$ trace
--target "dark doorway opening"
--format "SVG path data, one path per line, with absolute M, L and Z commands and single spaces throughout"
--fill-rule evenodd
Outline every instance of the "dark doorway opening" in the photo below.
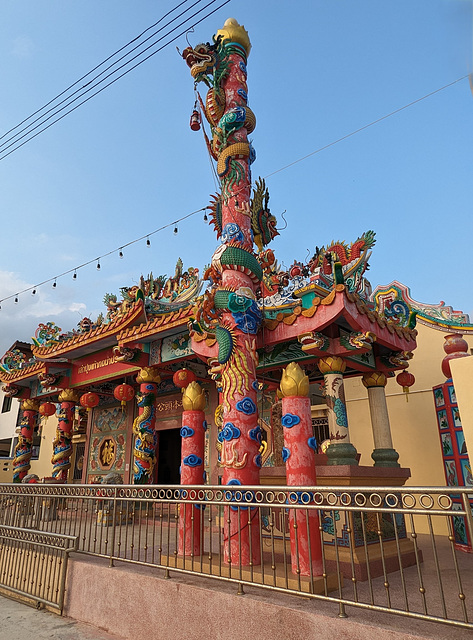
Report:
M 181 462 L 181 442 L 180 429 L 159 430 L 159 450 L 158 457 L 157 484 L 180 484 L 180 478 L 179 469 Z

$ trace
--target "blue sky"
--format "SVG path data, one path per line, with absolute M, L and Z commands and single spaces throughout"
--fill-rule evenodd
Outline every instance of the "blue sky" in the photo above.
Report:
M 0 163 L 0 207 L 2 230 L 0 261 L 0 299 L 103 254 L 207 204 L 215 188 L 202 136 L 189 130 L 189 119 L 194 99 L 190 73 L 174 47 L 186 48 L 184 36 Z M 290 3 L 279 0 L 242 0 L 230 3 L 198 26 L 188 38 L 192 44 L 208 40 L 230 15 L 247 27 L 253 46 L 248 63 L 249 102 L 258 119 L 253 141 L 257 154 L 252 176 L 265 176 L 364 125 L 472 71 L 472 0 L 300 0 Z M 272 244 L 279 260 L 287 265 L 333 239 L 353 241 L 368 228 L 378 233 L 369 275 L 373 286 L 398 280 L 410 286 L 413 298 L 425 303 L 444 302 L 471 314 L 471 177 L 473 161 L 473 97 L 467 79 L 336 145 L 268 178 L 271 210 L 278 218 L 285 209 L 288 227 Z M 177 3 L 172 1 L 81 0 L 3 0 L 0 27 L 0 136 L 157 20 Z M 69 275 L 39 289 L 37 295 L 23 294 L 19 302 L 5 301 L 0 312 L 0 354 L 16 339 L 29 340 L 39 323 L 50 319 L 68 331 L 85 315 L 95 318 L 102 309 L 103 294 L 137 282 L 141 273 L 172 274 L 177 258 L 203 271 L 216 245 L 215 235 L 199 214 L 180 224 L 177 236 L 169 229 L 152 237 L 149 249 L 143 241 L 101 261 L 100 272 L 92 265 L 79 270 L 76 282 Z

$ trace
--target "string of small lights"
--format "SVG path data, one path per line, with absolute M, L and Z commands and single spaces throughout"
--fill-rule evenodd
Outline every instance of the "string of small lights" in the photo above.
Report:
M 13 298 L 15 303 L 19 303 L 19 296 L 30 291 L 35 295 L 38 288 L 39 287 L 52 282 L 53 289 L 57 287 L 57 280 L 62 277 L 72 273 L 72 279 L 77 280 L 77 271 L 91 264 L 96 263 L 97 270 L 101 269 L 100 259 L 113 254 L 118 253 L 119 257 L 124 258 L 123 249 L 136 243 L 145 240 L 148 247 L 151 245 L 150 237 L 168 228 L 173 227 L 173 234 L 178 235 L 178 224 L 195 215 L 200 212 L 204 212 L 204 221 L 207 222 L 207 216 L 206 212 L 210 206 L 204 206 L 183 216 L 180 218 L 138 238 L 124 244 L 94 259 L 92 259 L 62 273 L 47 279 L 33 286 L 28 287 L 16 293 L 0 299 L 0 310 L 2 303 Z M 264 176 L 264 179 L 271 177 L 316 154 L 347 139 L 348 138 L 428 98 L 448 88 L 469 77 L 469 73 L 441 87 L 373 121 L 327 144 Z M 241 190 L 234 193 L 232 197 L 236 197 Z
M 151 246 L 151 242 L 150 237 L 168 228 L 173 227 L 173 234 L 178 235 L 178 224 L 199 213 L 204 211 L 204 221 L 206 221 L 206 216 L 205 211 L 209 208 L 206 206 L 191 212 L 181 217 L 146 234 L 124 244 L 119 247 L 102 254 L 98 257 L 87 261 L 77 266 L 20 291 L 15 294 L 0 299 L 0 309 L 2 303 L 13 298 L 15 303 L 19 303 L 19 296 L 30 291 L 35 296 L 38 288 L 44 285 L 51 283 L 53 288 L 57 288 L 57 280 L 62 277 L 71 274 L 73 280 L 77 280 L 77 272 L 81 269 L 87 266 L 95 263 L 97 271 L 101 271 L 101 260 L 106 257 L 118 253 L 120 259 L 124 257 L 123 249 L 142 241 L 145 240 L 147 248 Z

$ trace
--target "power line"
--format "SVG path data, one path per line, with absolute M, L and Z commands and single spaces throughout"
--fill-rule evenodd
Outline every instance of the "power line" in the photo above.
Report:
M 183 221 L 200 212 L 205 211 L 210 207 L 206 206 L 198 209 L 180 218 L 138 238 L 124 244 L 117 248 L 79 265 L 62 273 L 7 297 L 0 299 L 0 303 L 13 298 L 17 299 L 22 294 L 34 290 L 39 287 L 50 282 L 55 282 L 58 278 L 71 273 L 75 273 L 79 269 L 94 263 L 99 263 L 100 259 L 121 251 L 125 248 L 147 238 L 147 244 L 149 244 L 149 237 L 163 230 L 172 226 L 176 227 L 178 223 Z M 265 179 L 285 170 L 314 155 L 394 115 L 448 88 L 469 77 L 469 73 L 463 76 L 391 112 L 329 143 L 298 159 L 264 176 Z M 233 196 L 239 195 L 237 191 Z M 224 4 L 226 4 L 231 0 L 227 0 Z
M 69 100 L 77 91 L 66 99 L 70 101 L 64 106 L 55 110 L 53 114 L 46 118 L 39 124 L 32 128 L 28 127 L 29 131 L 22 136 L 17 138 L 18 134 L 11 139 L 17 137 L 15 141 L 4 147 L 3 152 L 13 146 L 14 148 L 0 156 L 1 161 L 18 149 L 36 137 L 69 114 L 123 77 L 146 61 L 193 28 L 215 13 L 232 0 L 226 0 L 214 9 L 195 22 L 187 23 L 202 12 L 219 0 L 211 0 L 206 5 L 184 20 L 132 58 L 109 74 L 87 89 L 74 99 Z M 135 60 L 141 56 L 147 51 L 183 26 L 186 25 L 184 29 L 167 42 L 118 76 L 90 96 L 83 100 L 34 134 L 29 135 L 35 130 L 76 101 Z M 17 144 L 21 139 L 28 137 L 23 143 Z M 2 144 L 6 145 L 9 139 Z M 89 83 L 81 88 L 84 89 Z M 170 21 L 167 26 L 174 21 Z
M 148 49 L 146 49 L 123 65 L 92 86 L 87 89 L 86 88 L 98 78 L 129 55 L 138 48 L 142 46 L 149 40 L 171 24 L 172 22 L 180 17 L 190 9 L 203 0 L 197 0 L 192 6 L 182 12 L 181 13 L 152 34 L 146 40 L 135 47 L 110 65 L 89 81 L 53 107 L 34 120 L 28 125 L 4 142 L 0 144 L 0 154 L 3 147 L 6 150 L 28 135 L 54 116 L 65 109 L 71 104 L 100 84 L 115 73 L 128 64 L 137 57 L 138 57 Z M 116 55 L 130 44 L 129 43 L 120 50 L 111 55 L 107 60 L 101 63 L 58 96 L 49 102 L 47 106 L 56 100 L 79 82 L 84 79 L 105 63 L 107 61 Z M 167 34 L 151 44 L 148 48 L 151 47 L 169 34 Z M 33 124 L 41 120 L 43 121 L 35 127 L 31 128 Z M 66 101 L 67 103 L 63 108 L 59 109 L 57 108 Z M 54 112 L 49 118 L 45 118 L 46 115 L 52 111 Z M 16 137 L 18 139 L 10 145 L 6 146 L 8 143 L 15 139 Z M 20 134 L 29 129 L 29 132 L 22 136 Z M 70 99 L 78 93 L 80 94 L 73 100 Z M 160 20 L 159 22 L 161 22 L 169 13 Z M 38 111 L 44 110 L 44 107 Z M 137 36 L 138 40 L 141 36 Z M 27 120 L 31 118 L 31 115 Z M 206 8 L 205 6 L 202 10 Z
M 169 11 L 156 22 L 130 41 L 113 53 L 100 63 L 53 98 L 15 126 L 4 133 L 0 138 L 1 140 L 39 113 L 79 83 L 114 57 L 119 53 L 138 40 L 146 33 L 160 23 L 169 15 L 190 0 L 183 0 L 181 3 Z M 199 3 L 202 0 L 198 0 Z
M 10 299 L 16 298 L 24 293 L 35 290 L 42 285 L 52 282 L 54 283 L 58 279 L 69 274 L 76 274 L 78 270 L 84 267 L 95 263 L 99 265 L 102 258 L 107 257 L 123 250 L 123 249 L 146 239 L 148 246 L 150 237 L 172 226 L 175 228 L 177 224 L 209 208 L 206 206 L 189 213 L 174 221 L 160 227 L 153 231 L 128 242 L 115 249 L 102 254 L 96 258 L 87 261 L 77 266 L 45 280 L 34 285 L 26 288 L 16 293 L 6 297 L 0 300 L 0 304 Z
M 381 117 L 345 135 L 311 152 L 276 170 L 263 177 L 267 178 L 273 176 L 310 157 L 341 142 L 394 115 L 430 97 L 458 83 L 466 78 L 469 78 L 469 73 L 417 99 Z

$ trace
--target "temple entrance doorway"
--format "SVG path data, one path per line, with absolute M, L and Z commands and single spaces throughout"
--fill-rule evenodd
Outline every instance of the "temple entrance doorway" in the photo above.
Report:
M 180 429 L 174 428 L 159 431 L 157 477 L 157 484 L 161 485 L 176 484 L 180 484 L 180 478 L 179 469 L 181 462 L 181 442 Z

